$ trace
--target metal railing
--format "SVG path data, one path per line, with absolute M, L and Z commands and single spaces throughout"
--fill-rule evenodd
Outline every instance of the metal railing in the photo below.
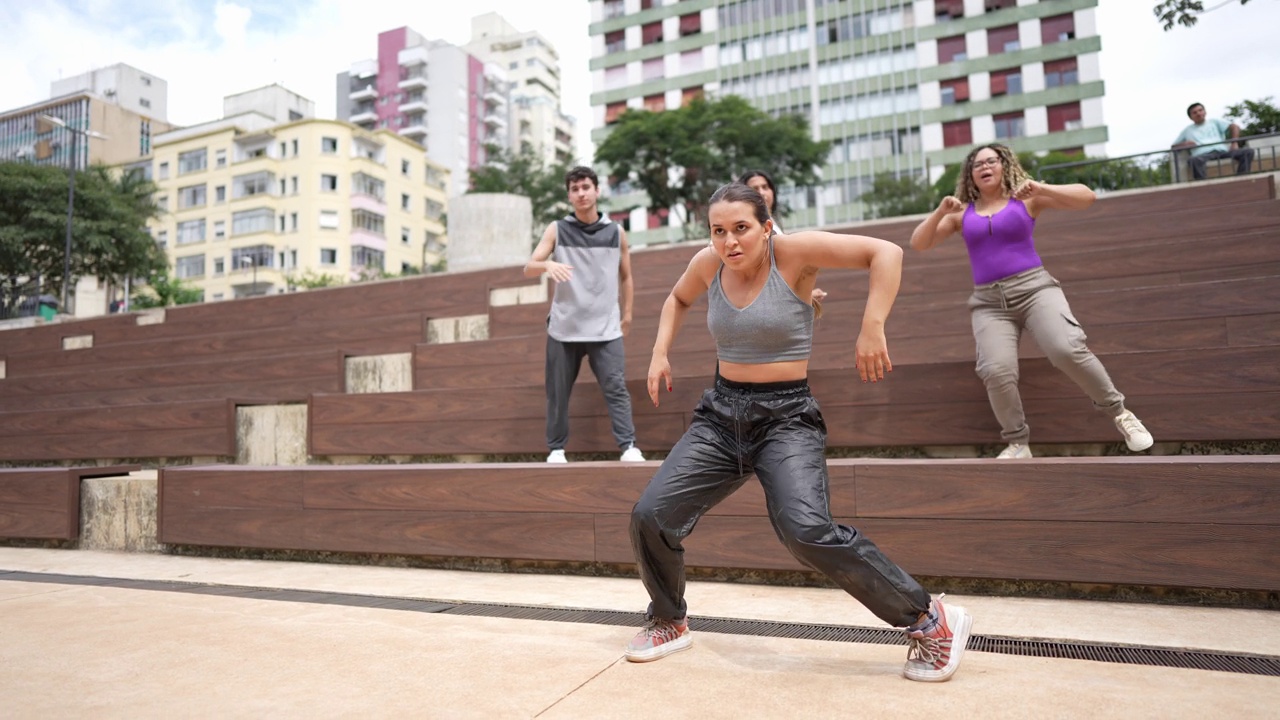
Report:
M 1124 190 L 1188 182 L 1193 180 L 1190 148 L 1167 149 L 1112 158 L 1093 159 L 1045 165 L 1035 169 L 1036 180 L 1057 184 L 1081 182 L 1096 190 Z M 1229 150 L 1231 143 L 1244 143 L 1244 149 L 1251 151 L 1248 174 L 1280 171 L 1280 132 L 1246 136 L 1201 146 Z M 1206 161 L 1206 176 L 1211 178 L 1237 175 L 1236 160 L 1231 157 L 1222 157 Z

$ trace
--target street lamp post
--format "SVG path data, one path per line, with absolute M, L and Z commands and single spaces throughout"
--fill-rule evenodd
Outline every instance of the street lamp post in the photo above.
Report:
M 69 125 L 62 119 L 54 116 L 41 114 L 40 119 L 63 128 L 71 133 L 70 158 L 68 167 L 69 177 L 69 189 L 64 253 L 64 274 L 63 278 L 60 310 L 64 313 L 68 313 L 69 291 L 71 273 L 72 234 L 75 188 L 76 165 L 78 157 L 77 139 L 82 134 L 86 136 L 86 142 L 89 137 L 105 138 L 105 136 L 89 130 L 79 130 Z

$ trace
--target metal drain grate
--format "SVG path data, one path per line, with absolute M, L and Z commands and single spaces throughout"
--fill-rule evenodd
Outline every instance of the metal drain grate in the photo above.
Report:
M 307 603 L 479 617 L 633 627 L 643 623 L 644 614 L 632 612 L 481 603 L 458 603 L 412 598 L 362 595 L 358 594 L 194 583 L 0 571 L 0 580 L 171 592 L 262 600 Z M 1280 677 L 1280 657 L 1238 653 L 1071 641 L 1039 640 L 974 634 L 967 648 L 976 652 L 1189 669 Z M 903 633 L 893 629 L 701 617 L 690 618 L 691 630 L 709 633 L 889 645 L 906 645 Z

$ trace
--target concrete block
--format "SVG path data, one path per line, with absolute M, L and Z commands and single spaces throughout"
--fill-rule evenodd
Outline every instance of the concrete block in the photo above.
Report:
M 527 197 L 503 193 L 475 193 L 449 198 L 449 243 L 447 249 L 447 263 L 449 271 L 456 272 L 498 267 L 524 265 L 533 246 L 531 201 Z
M 489 335 L 488 314 L 432 319 L 428 321 L 427 334 L 427 342 L 441 344 L 459 342 L 464 342 L 488 339 Z
M 236 407 L 237 464 L 275 466 L 295 466 L 307 464 L 307 406 L 301 404 L 252 406 Z
M 544 274 L 534 284 L 492 289 L 490 293 L 490 307 L 500 307 L 540 303 L 548 301 L 548 283 Z
M 85 334 L 87 335 L 69 336 L 62 338 L 62 347 L 64 350 L 75 349 L 83 349 L 93 347 L 93 334 Z
M 6 361 L 0 358 L 0 379 L 4 379 L 6 376 Z
M 409 352 L 376 356 L 350 357 L 346 359 L 345 378 L 346 392 L 353 394 L 399 392 L 412 391 L 412 357 Z
M 135 323 L 140 326 L 147 325 L 163 324 L 166 319 L 166 312 L 163 308 L 140 310 Z
M 157 470 L 143 470 L 126 476 L 87 478 L 81 481 L 80 496 L 81 527 L 79 545 L 80 549 L 138 552 L 161 552 L 164 548 L 157 540 Z

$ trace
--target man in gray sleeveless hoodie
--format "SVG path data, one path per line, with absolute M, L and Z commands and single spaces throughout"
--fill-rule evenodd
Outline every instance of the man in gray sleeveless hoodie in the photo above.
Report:
M 599 193 L 597 174 L 589 168 L 578 166 L 566 175 L 566 188 L 574 213 L 548 225 L 524 270 L 526 278 L 547 274 L 555 285 L 547 324 L 546 369 L 548 463 L 566 463 L 564 449 L 568 436 L 568 409 L 570 394 L 585 355 L 606 399 L 613 433 L 622 452 L 621 461 L 644 461 L 643 455 L 636 446 L 630 396 L 625 385 L 623 337 L 629 332 L 632 319 L 633 283 L 625 230 L 600 214 L 597 205 Z

